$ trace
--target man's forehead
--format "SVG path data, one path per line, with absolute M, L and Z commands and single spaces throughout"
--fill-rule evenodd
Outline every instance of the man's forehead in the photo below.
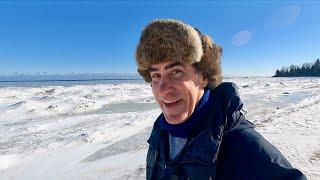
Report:
M 179 63 L 181 62 L 167 61 L 169 62 L 164 62 L 152 65 L 151 66 L 149 69 L 149 73 L 151 71 L 157 71 L 161 69 L 163 67 L 165 70 L 173 68 L 178 66 L 185 67 L 185 64 Z

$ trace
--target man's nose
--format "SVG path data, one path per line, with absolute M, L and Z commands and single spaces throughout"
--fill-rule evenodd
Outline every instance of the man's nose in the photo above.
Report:
M 169 92 L 170 92 L 170 91 L 172 88 L 172 86 L 170 82 L 167 78 L 161 78 L 159 88 L 159 92 L 163 94 L 165 94 Z

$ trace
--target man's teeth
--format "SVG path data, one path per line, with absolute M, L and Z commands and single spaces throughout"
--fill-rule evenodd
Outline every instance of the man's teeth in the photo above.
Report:
M 165 102 L 166 104 L 170 104 L 175 103 L 179 101 L 180 101 L 180 99 L 178 100 L 169 102 Z

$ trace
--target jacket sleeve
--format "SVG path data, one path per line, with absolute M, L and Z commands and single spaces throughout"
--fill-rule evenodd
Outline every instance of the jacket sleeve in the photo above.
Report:
M 252 128 L 246 128 L 229 132 L 225 135 L 221 145 L 221 147 L 218 159 L 219 163 L 218 172 L 226 179 L 277 179 L 303 180 L 307 178 L 297 169 L 293 168 L 277 148 L 270 143 L 265 139 L 256 131 Z

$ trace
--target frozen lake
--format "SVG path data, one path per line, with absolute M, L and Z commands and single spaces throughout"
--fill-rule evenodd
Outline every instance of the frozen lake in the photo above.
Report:
M 145 179 L 145 157 L 147 149 L 147 139 L 154 121 L 160 113 L 151 91 L 150 85 L 136 80 L 132 81 L 72 83 L 60 84 L 26 84 L 20 85 L 4 84 L 0 85 L 0 179 Z M 239 92 L 244 103 L 244 107 L 248 112 L 246 117 L 257 125 L 257 130 L 263 134 L 268 140 L 275 144 L 294 166 L 300 169 L 311 179 L 320 179 L 320 135 L 319 131 L 320 125 L 319 109 L 320 99 L 320 78 L 228 78 L 223 81 L 235 82 L 239 87 Z

